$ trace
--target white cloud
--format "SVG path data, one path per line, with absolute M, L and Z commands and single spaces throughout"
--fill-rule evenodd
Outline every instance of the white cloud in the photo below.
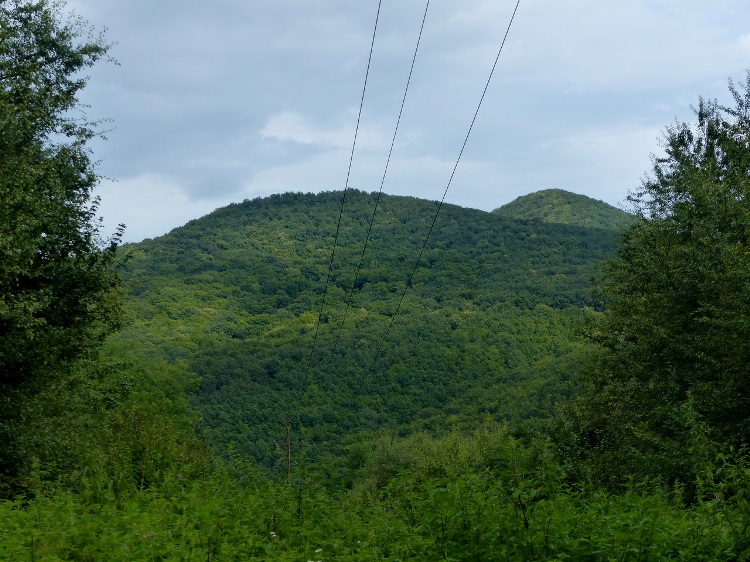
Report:
M 344 148 L 347 143 L 351 143 L 352 133 L 347 130 L 327 131 L 315 130 L 303 116 L 297 113 L 288 111 L 271 116 L 260 132 L 262 137 L 294 142 L 311 145 L 321 145 L 331 147 Z
M 750 59 L 750 33 L 743 35 L 739 37 L 738 42 L 742 50 L 746 56 Z
M 326 129 L 316 128 L 311 125 L 308 119 L 296 112 L 285 111 L 270 117 L 260 132 L 262 138 L 293 142 L 301 144 L 340 149 L 350 149 L 353 141 L 355 126 L 347 124 L 335 129 Z M 387 138 L 374 126 L 365 126 L 361 125 L 357 134 L 357 148 L 367 150 L 380 150 L 387 146 Z
M 645 126 L 647 127 L 631 127 L 616 129 L 608 128 L 581 130 L 559 138 L 543 143 L 542 148 L 573 159 L 586 159 L 607 157 L 613 161 L 634 156 L 641 157 L 646 157 L 657 148 L 663 127 Z
M 162 235 L 169 230 L 208 213 L 232 201 L 227 199 L 213 199 L 191 200 L 180 186 L 167 177 L 151 174 L 145 174 L 116 182 L 109 181 L 103 182 L 97 189 L 95 194 L 101 198 L 99 213 L 103 218 L 105 236 L 114 232 L 118 224 L 126 224 L 124 242 L 134 242 Z
M 114 128 L 107 143 L 93 145 L 103 174 L 124 179 L 118 184 L 102 186 L 102 209 L 109 224 L 128 223 L 128 240 L 157 235 L 232 200 L 290 190 L 311 191 L 341 189 L 345 182 L 376 6 L 343 0 L 220 1 L 221 10 L 206 2 L 94 0 L 68 0 L 95 27 L 109 26 L 108 38 L 119 43 L 111 51 L 123 66 L 97 66 L 82 101 L 92 106 L 91 117 L 112 117 Z M 621 201 L 649 168 L 648 153 L 658 150 L 659 129 L 675 119 L 693 121 L 689 107 L 701 95 L 730 103 L 725 78 L 743 81 L 743 70 L 750 66 L 750 3 L 745 0 L 571 0 L 565 2 L 523 0 L 447 200 L 487 210 L 503 203 L 505 198 L 552 186 L 586 193 L 611 202 Z M 435 199 L 441 196 L 515 3 L 486 0 L 438 1 L 431 5 L 384 191 Z M 383 6 L 349 185 L 370 191 L 378 189 L 425 4 L 388 0 Z

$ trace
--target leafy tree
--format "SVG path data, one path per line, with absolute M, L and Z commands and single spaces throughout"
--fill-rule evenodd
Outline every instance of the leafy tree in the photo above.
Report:
M 750 71 L 745 84 L 739 88 L 730 81 L 729 88 L 736 104 L 730 108 L 701 98 L 696 110 L 697 124 L 676 123 L 664 131 L 665 156 L 654 159 L 653 173 L 630 198 L 642 219 L 628 231 L 620 251 L 607 270 L 602 292 L 607 310 L 594 336 L 602 348 L 602 354 L 587 370 L 588 391 L 570 410 L 578 412 L 567 419 L 576 420 L 579 444 L 587 455 L 592 450 L 599 475 L 631 473 L 687 479 L 687 420 L 698 414 L 719 439 L 736 446 L 750 444 Z
M 77 96 L 88 80 L 81 73 L 106 56 L 108 46 L 101 36 L 93 37 L 81 20 L 63 16 L 61 3 L 50 0 L 0 0 L 0 384 L 0 473 L 11 473 L 18 468 L 18 433 L 25 402 L 70 370 L 76 361 L 89 357 L 121 319 L 116 256 L 119 234 L 106 241 L 101 240 L 92 191 L 99 179 L 87 143 L 97 135 L 97 124 L 87 120 Z

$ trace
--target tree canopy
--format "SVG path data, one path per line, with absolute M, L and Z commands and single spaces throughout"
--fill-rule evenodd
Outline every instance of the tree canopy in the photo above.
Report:
M 635 219 L 632 215 L 601 201 L 582 195 L 559 189 L 546 189 L 522 196 L 492 211 L 495 214 L 506 217 L 520 219 L 536 220 L 547 223 L 575 225 L 584 227 L 623 230 L 632 224 Z
M 448 412 L 460 419 L 459 424 L 474 424 L 486 415 L 515 420 L 550 416 L 552 403 L 566 396 L 566 375 L 582 340 L 574 328 L 591 300 L 591 280 L 600 264 L 614 253 L 615 231 L 510 218 L 444 204 L 398 318 L 392 317 L 439 203 L 409 197 L 382 195 L 359 278 L 353 279 L 377 194 L 349 190 L 319 336 L 314 338 L 341 193 L 285 194 L 229 205 L 156 239 L 129 246 L 132 256 L 123 272 L 127 303 L 133 322 L 113 338 L 144 356 L 183 361 L 202 378 L 194 400 L 206 423 L 205 435 L 223 452 L 231 447 L 271 466 L 279 458 L 271 443 L 288 417 L 305 441 L 305 454 L 311 458 L 342 451 L 345 444 L 384 427 L 446 427 Z M 348 293 L 355 286 L 347 321 L 342 324 Z
M 106 242 L 101 239 L 92 190 L 99 180 L 87 143 L 98 134 L 97 123 L 88 122 L 77 96 L 88 80 L 81 73 L 106 56 L 108 46 L 101 36 L 94 37 L 80 20 L 63 17 L 59 3 L 51 1 L 6 0 L 0 3 L 0 388 L 0 469 L 8 469 L 17 432 L 15 422 L 19 417 L 19 401 L 42 389 L 78 360 L 87 357 L 117 325 L 121 316 L 117 287 L 116 256 L 119 234 Z
M 654 473 L 671 478 L 684 478 L 690 420 L 697 416 L 720 439 L 736 446 L 750 443 L 750 202 L 750 72 L 746 83 L 738 88 L 730 81 L 729 88 L 735 103 L 731 108 L 710 100 L 699 99 L 696 124 L 676 123 L 664 130 L 664 155 L 653 159 L 653 172 L 630 197 L 641 220 L 628 231 L 616 259 L 610 263 L 601 291 L 607 310 L 594 335 L 604 353 L 588 369 L 589 390 L 575 407 L 586 411 L 583 433 L 589 445 L 609 459 L 604 465 L 623 467 L 623 472 Z

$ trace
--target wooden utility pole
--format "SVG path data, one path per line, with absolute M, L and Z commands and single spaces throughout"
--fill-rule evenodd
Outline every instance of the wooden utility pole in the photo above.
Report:
M 300 439 L 300 442 L 296 444 L 291 444 L 291 420 L 287 418 L 286 425 L 286 436 L 284 444 L 280 445 L 277 441 L 273 442 L 276 447 L 280 448 L 285 452 L 286 460 L 287 484 L 291 483 L 292 452 L 293 447 L 301 447 L 305 445 Z

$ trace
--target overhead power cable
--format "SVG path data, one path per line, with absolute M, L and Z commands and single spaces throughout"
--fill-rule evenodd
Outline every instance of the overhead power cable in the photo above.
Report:
M 380 188 L 377 196 L 364 243 L 352 285 L 349 291 L 346 306 L 343 317 L 339 324 L 339 327 L 334 345 L 332 349 L 331 354 L 335 353 L 348 313 L 350 309 L 357 281 L 361 272 L 364 258 L 371 235 L 373 227 L 384 185 L 403 112 L 422 36 L 429 7 L 430 0 L 427 0 L 415 48 L 402 100 L 390 146 L 389 152 L 380 184 Z
M 322 317 L 336 251 L 345 201 L 348 188 L 354 154 L 367 86 L 372 57 L 377 30 L 382 1 L 383 0 L 379 0 L 372 37 L 367 66 L 355 130 L 350 156 L 344 191 L 342 195 L 338 219 L 334 238 L 334 242 L 329 263 L 327 276 L 316 325 L 314 337 L 311 349 L 311 358 L 314 353 Z
M 494 73 L 512 25 L 521 0 L 517 0 L 516 4 L 507 27 L 501 44 L 483 91 L 467 133 L 440 202 L 413 268 L 407 279 L 406 285 L 402 293 L 396 309 L 386 329 L 377 352 L 374 357 L 371 369 L 373 368 L 378 358 L 389 333 L 399 313 L 408 289 L 413 284 L 413 279 L 429 239 L 433 230 L 451 184 L 473 128 Z

